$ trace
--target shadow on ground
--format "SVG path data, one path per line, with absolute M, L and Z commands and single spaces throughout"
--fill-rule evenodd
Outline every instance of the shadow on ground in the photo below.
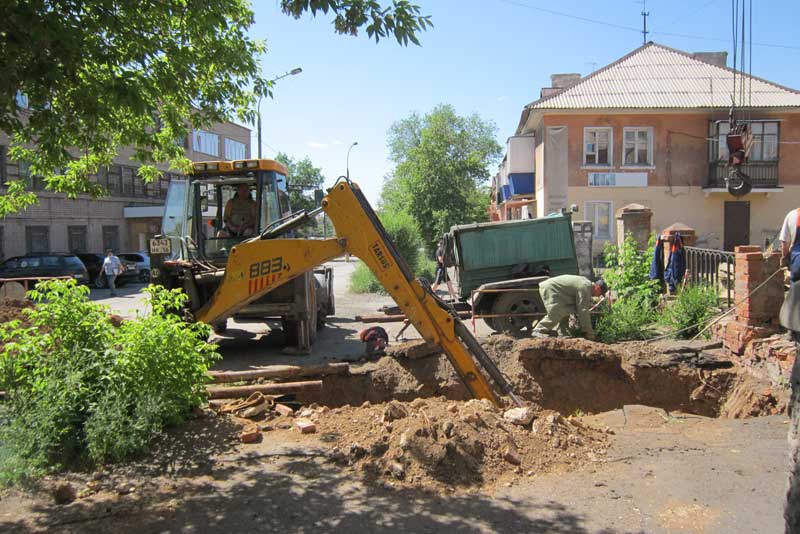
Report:
M 0 522 L 0 530 L 4 532 L 130 533 L 159 532 L 285 532 L 300 533 L 325 532 L 372 533 L 377 532 L 454 533 L 502 532 L 589 534 L 584 518 L 557 502 L 525 503 L 506 498 L 493 499 L 481 494 L 442 495 L 409 489 L 394 489 L 356 482 L 330 463 L 314 458 L 294 459 L 290 450 L 283 453 L 281 462 L 274 464 L 276 457 L 245 457 L 215 469 L 212 477 L 183 483 L 172 494 L 162 493 L 125 505 L 123 501 L 92 504 L 80 501 L 66 507 L 44 507 L 35 509 L 35 519 L 29 524 Z M 612 534 L 618 530 L 591 531 Z

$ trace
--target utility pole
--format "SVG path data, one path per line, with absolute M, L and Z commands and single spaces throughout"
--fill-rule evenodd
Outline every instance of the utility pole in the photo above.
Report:
M 647 0 L 641 0 L 643 7 L 641 14 L 643 18 L 643 28 L 642 32 L 643 38 L 643 44 L 646 44 L 648 40 L 647 37 L 648 33 L 647 26 L 647 18 L 650 14 L 646 9 L 646 4 Z
M 258 159 L 262 159 L 262 130 L 261 105 L 261 96 L 259 96 L 257 104 L 257 144 L 258 142 L 257 151 Z M 289 71 L 268 81 L 268 84 L 271 85 L 275 82 L 286 77 L 296 75 L 302 72 L 302 68 L 297 67 Z

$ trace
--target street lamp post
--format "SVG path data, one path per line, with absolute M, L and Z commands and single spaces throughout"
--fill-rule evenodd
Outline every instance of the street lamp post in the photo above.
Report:
M 257 151 L 258 157 L 260 160 L 262 156 L 262 123 L 261 110 L 260 108 L 262 96 L 259 96 L 257 107 L 257 139 L 258 147 Z M 281 75 L 274 78 L 267 83 L 271 84 L 288 76 L 296 75 L 302 72 L 302 68 L 297 67 Z
M 349 159 L 352 148 L 359 144 L 358 143 L 357 141 L 351 144 L 349 148 L 347 153 L 346 166 L 346 176 L 349 181 Z

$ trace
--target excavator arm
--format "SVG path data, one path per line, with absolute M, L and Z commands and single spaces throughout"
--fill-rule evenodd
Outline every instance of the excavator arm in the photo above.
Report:
M 337 238 L 321 240 L 253 238 L 232 248 L 223 280 L 208 303 L 194 314 L 197 320 L 212 324 L 229 316 L 283 284 L 323 263 L 347 252 L 360 258 L 371 270 L 425 340 L 441 347 L 464 383 L 474 396 L 499 404 L 499 398 L 478 366 L 492 379 L 501 394 L 509 395 L 517 405 L 521 404 L 498 369 L 456 314 L 413 275 L 405 261 L 397 252 L 381 223 L 357 185 L 341 179 L 322 201 L 320 205 L 335 227 Z

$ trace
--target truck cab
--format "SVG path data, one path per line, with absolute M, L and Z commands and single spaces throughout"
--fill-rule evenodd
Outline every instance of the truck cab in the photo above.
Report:
M 278 162 L 266 159 L 200 162 L 193 164 L 192 173 L 184 179 L 172 179 L 168 190 L 161 232 L 150 244 L 152 282 L 172 288 L 181 287 L 190 297 L 189 309 L 197 309 L 209 300 L 225 275 L 225 268 L 232 248 L 245 241 L 259 238 L 263 232 L 291 215 L 287 185 L 287 169 Z M 296 345 L 304 351 L 309 349 L 317 328 L 322 326 L 326 315 L 333 312 L 332 272 L 330 268 L 321 268 L 301 276 L 236 312 L 235 318 L 257 320 L 280 319 L 287 344 Z M 212 325 L 217 333 L 225 333 L 227 318 Z M 269 269 L 281 267 L 273 264 Z

